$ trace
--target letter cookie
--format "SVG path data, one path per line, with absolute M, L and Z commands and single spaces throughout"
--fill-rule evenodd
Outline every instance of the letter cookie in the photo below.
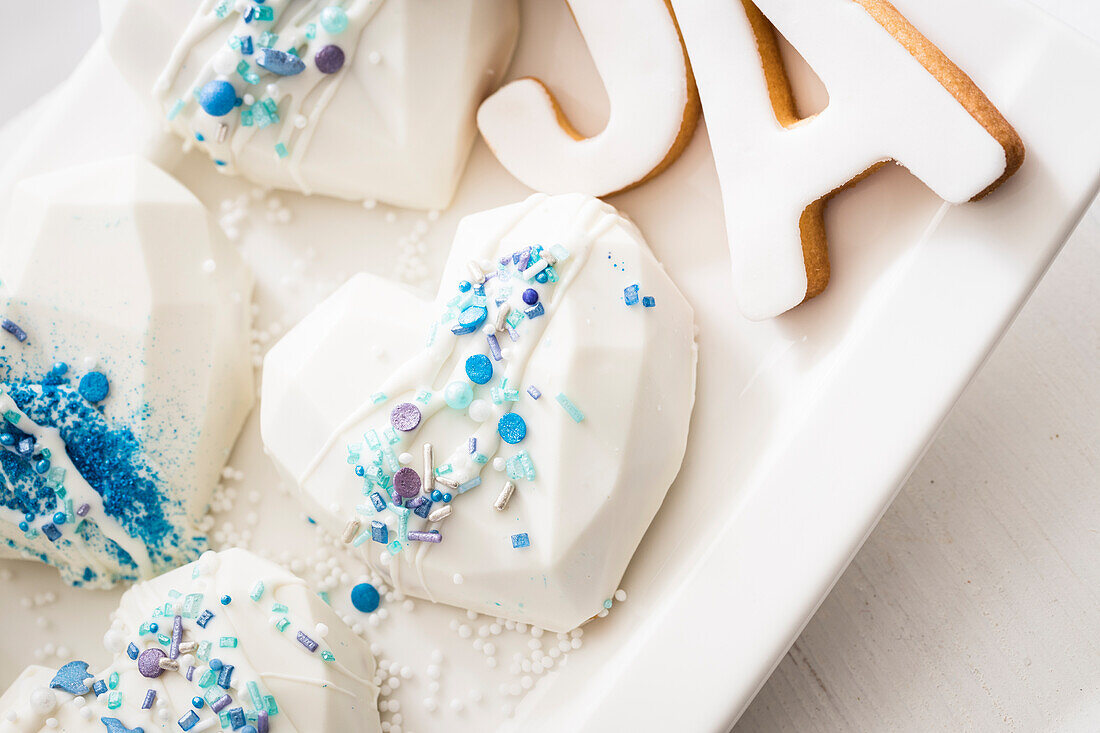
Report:
M 550 193 L 582 192 L 595 196 L 605 196 L 632 188 L 660 173 L 677 158 L 691 138 L 699 116 L 698 94 L 679 31 L 667 0 L 567 0 L 607 90 L 611 111 L 606 129 L 588 138 L 572 127 L 554 96 L 542 82 L 533 78 L 520 79 L 501 88 L 481 105 L 477 119 L 480 131 L 497 158 L 517 179 L 534 189 Z
M 698 82 L 722 189 L 736 293 L 743 314 L 757 321 L 778 315 L 823 291 L 830 277 L 822 211 L 831 195 L 891 160 L 903 165 L 945 201 L 955 204 L 980 198 L 1011 176 L 1022 164 L 1025 148 L 1014 130 L 973 82 L 885 0 L 761 0 L 757 2 L 673 0 Z M 814 118 L 799 119 L 779 52 L 776 29 L 798 49 L 829 90 L 829 106 Z

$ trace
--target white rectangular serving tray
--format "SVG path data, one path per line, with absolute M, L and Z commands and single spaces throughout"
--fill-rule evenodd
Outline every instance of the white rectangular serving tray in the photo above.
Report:
M 982 203 L 947 208 L 906 172 L 891 166 L 834 200 L 828 213 L 833 279 L 825 295 L 772 322 L 750 323 L 739 316 L 732 297 L 720 196 L 705 128 L 666 174 L 610 201 L 635 220 L 697 312 L 700 352 L 698 394 L 685 466 L 622 582 L 629 598 L 585 630 L 583 647 L 546 675 L 507 718 L 498 695 L 501 670 L 489 671 L 447 624 L 465 615 L 422 603 L 406 618 L 395 603 L 389 621 L 370 631 L 389 657 L 413 666 L 414 676 L 400 694 L 405 730 L 485 731 L 724 730 L 736 720 L 868 535 L 954 403 L 1054 257 L 1096 192 L 1100 171 L 1100 97 L 1088 94 L 1100 72 L 1100 49 L 1022 0 L 895 0 L 895 6 L 975 80 L 1017 129 L 1027 146 L 1027 161 L 1016 177 Z M 257 273 L 260 325 L 289 325 L 352 273 L 363 269 L 391 275 L 402 261 L 400 242 L 426 220 L 423 214 L 279 194 L 294 217 L 289 225 L 272 223 L 257 209 L 242 229 L 240 249 Z M 25 174 L 132 151 L 131 120 L 111 118 L 128 92 L 113 80 L 108 101 L 98 87 L 106 66 L 98 47 L 59 91 L 0 134 L 0 213 L 12 180 Z M 62 587 L 51 569 L 5 561 L 14 576 L 0 592 L 0 621 L 21 633 L 0 635 L 0 689 L 49 642 L 66 644 L 71 657 L 103 661 L 99 640 L 119 592 L 84 592 Z M 597 131 L 607 114 L 606 97 L 563 2 L 523 0 L 524 31 L 510 76 L 538 75 L 560 94 L 567 112 L 582 131 Z M 460 216 L 527 196 L 478 142 L 456 201 L 423 234 L 424 287 L 434 290 L 454 227 Z M 305 557 L 317 543 L 313 531 L 292 511 L 273 511 L 243 501 L 219 522 L 247 526 L 247 511 L 267 512 L 253 531 L 252 548 L 293 548 Z M 432 647 L 445 652 L 443 701 L 464 692 L 454 680 L 464 676 L 485 682 L 486 696 L 460 711 L 425 712 L 418 689 Z M 263 491 L 268 506 L 286 507 L 252 419 L 231 461 L 246 474 L 238 492 Z M 192 155 L 175 173 L 213 209 L 250 188 L 212 173 L 209 162 Z M 87 111 L 85 140 L 61 133 L 50 106 L 76 101 Z M 817 96 L 812 76 L 800 70 L 795 88 Z M 25 607 L 20 600 L 53 592 L 59 602 Z

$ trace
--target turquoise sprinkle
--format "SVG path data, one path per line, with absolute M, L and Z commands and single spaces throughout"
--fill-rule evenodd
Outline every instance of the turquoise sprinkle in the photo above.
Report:
M 335 656 L 330 651 L 326 650 L 322 650 L 320 654 L 323 661 L 330 662 L 335 660 Z
M 117 672 L 112 672 L 108 679 L 108 685 L 109 689 L 113 690 L 118 687 L 119 680 L 119 676 Z
M 224 648 L 236 648 L 238 645 L 238 641 L 237 637 L 227 636 L 222 636 L 219 641 L 219 647 Z
M 475 477 L 459 485 L 457 489 L 458 493 L 461 494 L 479 486 L 482 482 L 481 476 L 475 476 Z
M 278 619 L 275 623 L 275 627 L 279 632 L 283 632 L 290 624 L 289 620 L 285 616 Z
M 249 681 L 246 686 L 254 708 L 258 711 L 263 709 L 263 698 L 255 681 Z
M 279 37 L 278 35 L 265 30 L 260 36 L 258 44 L 262 47 L 269 48 L 273 48 L 277 42 Z
M 207 640 L 202 640 L 196 650 L 196 656 L 200 661 L 208 661 L 212 647 L 212 643 Z
M 583 421 L 585 417 L 584 413 L 573 403 L 569 399 L 564 393 L 559 393 L 556 397 L 556 401 L 561 405 L 575 422 L 579 423 Z
M 397 555 L 402 551 L 403 547 L 399 540 L 395 539 L 388 544 L 387 548 L 391 555 Z
M 264 584 L 262 580 L 258 580 L 253 586 L 250 592 L 250 596 L 253 601 L 258 601 L 263 596 L 265 588 Z
M 117 690 L 113 690 L 108 696 L 107 708 L 112 709 L 116 709 L 121 706 L 123 699 L 122 693 Z
M 272 605 L 271 613 L 287 613 L 289 610 L 287 606 L 282 603 L 277 602 Z
M 305 37 L 310 40 L 314 39 L 316 37 L 316 33 L 317 27 L 315 23 L 308 23 L 305 28 Z
M 184 108 L 186 103 L 181 99 L 177 99 L 169 110 L 167 117 L 168 121 L 173 121 Z
M 373 404 L 378 404 L 385 401 L 387 398 L 386 394 L 382 392 L 377 392 L 371 395 L 371 399 Z
M 435 469 L 434 473 L 438 476 L 442 476 L 448 474 L 452 472 L 453 468 L 451 464 L 447 463 L 440 466 Z
M 270 695 L 264 695 L 264 704 L 266 712 L 270 715 L 274 715 L 278 714 L 279 710 L 274 697 Z
M 280 159 L 286 158 L 289 154 L 288 150 L 283 142 L 278 142 L 274 147 L 275 151 L 277 155 Z
M 604 600 L 603 605 L 605 609 L 609 609 L 613 606 L 613 602 L 611 598 Z

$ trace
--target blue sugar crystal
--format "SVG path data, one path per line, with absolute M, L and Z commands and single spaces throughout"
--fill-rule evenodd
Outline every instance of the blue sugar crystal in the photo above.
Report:
M 512 547 L 515 549 L 520 549 L 530 547 L 530 541 L 528 533 L 518 533 L 511 536 Z
M 379 521 L 372 521 L 371 526 L 371 538 L 376 542 L 383 544 L 388 543 L 388 529 L 387 525 Z
M 642 299 L 642 305 L 647 308 L 655 307 L 655 298 L 651 296 L 644 296 Z
M 639 283 L 633 283 L 624 289 L 624 299 L 626 305 L 631 306 L 638 304 L 639 300 Z

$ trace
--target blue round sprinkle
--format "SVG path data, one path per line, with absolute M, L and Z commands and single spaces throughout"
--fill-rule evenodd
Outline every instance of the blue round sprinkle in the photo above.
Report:
M 226 606 L 230 604 L 232 600 L 230 595 L 223 595 L 220 599 L 221 605 Z
M 51 374 L 54 374 L 59 376 L 68 373 L 69 366 L 67 363 L 58 361 L 54 364 L 51 370 Z
M 59 525 L 63 525 L 67 520 L 67 515 L 63 512 L 58 512 L 53 515 L 53 520 L 54 524 Z
M 35 520 L 36 516 L 35 514 L 28 512 L 29 513 L 25 513 L 24 517 L 25 521 L 29 522 L 33 522 Z
M 199 696 L 193 697 L 191 702 L 193 707 L 201 710 L 204 706 L 205 702 L 203 698 Z
M 43 459 L 36 463 L 35 467 L 35 471 L 39 474 L 45 474 L 49 470 L 50 466 L 49 460 Z
M 346 12 L 340 6 L 330 6 L 321 11 L 320 18 L 321 24 L 325 31 L 330 34 L 338 34 L 345 30 L 348 24 L 348 20 Z
M 354 471 L 357 476 L 361 477 L 365 475 L 365 468 L 361 465 L 356 465 Z
M 257 729 L 251 725 L 246 725 L 240 729 L 240 733 L 257 733 Z
M 533 305 L 537 303 L 539 299 L 537 291 L 529 288 L 522 293 L 522 299 L 525 304 L 529 305 Z
M 464 293 L 470 291 L 473 285 L 467 280 L 463 280 L 459 282 L 458 287 L 459 291 Z
M 473 390 L 469 383 L 455 381 L 448 384 L 444 392 L 444 396 L 446 404 L 453 409 L 459 410 L 464 409 L 469 406 L 473 399 Z
M 105 399 L 109 393 L 109 382 L 106 376 L 100 372 L 94 371 L 86 374 L 80 379 L 78 390 L 82 397 L 92 403 L 98 403 Z
M 476 354 L 467 358 L 465 365 L 465 370 L 470 380 L 475 383 L 482 385 L 487 383 L 491 380 L 493 373 L 493 367 L 489 357 L 482 354 Z
M 148 628 L 151 633 L 157 633 L 159 629 L 159 625 L 154 622 L 149 624 Z
M 234 109 L 237 97 L 233 85 L 227 81 L 215 79 L 205 84 L 200 91 L 198 99 L 200 105 L 207 114 L 213 117 L 220 117 L 226 115 Z
M 439 502 L 443 500 L 443 493 L 437 489 L 432 492 L 430 496 L 433 502 Z
M 9 446 L 14 445 L 16 441 L 14 434 L 4 432 L 6 433 L 0 433 L 0 445 Z
M 445 504 L 446 503 L 451 501 L 453 497 L 450 493 L 444 493 L 442 496 L 442 500 Z
M 537 283 L 543 284 L 548 283 L 549 277 L 545 270 L 543 270 L 536 274 L 534 278 Z
M 212 671 L 218 671 L 223 668 L 223 664 L 220 659 L 214 658 L 209 661 L 208 665 Z
M 365 613 L 371 613 L 379 607 L 380 597 L 378 590 L 369 583 L 359 583 L 352 588 L 351 593 L 351 600 L 354 607 L 359 611 Z
M 503 415 L 498 422 L 497 429 L 499 434 L 504 441 L 509 444 L 516 444 L 520 442 L 525 438 L 527 431 L 526 423 L 522 417 L 516 413 L 510 412 Z
M 25 521 L 20 521 L 18 525 L 19 529 L 24 532 L 26 532 L 29 528 L 29 524 Z

